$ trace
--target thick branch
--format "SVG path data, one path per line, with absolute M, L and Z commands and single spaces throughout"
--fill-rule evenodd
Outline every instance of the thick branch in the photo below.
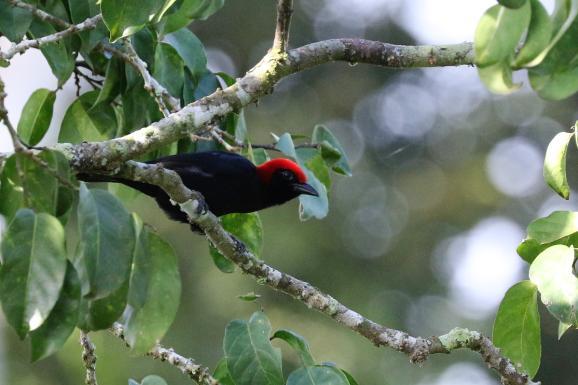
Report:
M 270 92 L 274 85 L 284 77 L 327 62 L 338 61 L 367 63 L 396 68 L 473 65 L 473 53 L 472 44 L 468 43 L 444 46 L 401 46 L 359 39 L 334 39 L 311 44 L 290 51 L 285 55 L 269 54 L 241 79 L 231 86 L 223 90 L 217 90 L 212 94 L 188 105 L 170 116 L 123 137 L 97 143 L 65 144 L 58 145 L 59 149 L 67 154 L 73 165 L 79 170 L 100 168 L 111 170 L 119 166 L 125 161 L 136 157 L 149 151 L 193 134 L 214 120 L 251 103 Z
M 71 25 L 65 21 L 46 12 L 40 9 L 33 5 L 27 3 L 20 0 L 7 0 L 13 6 L 28 10 L 36 17 L 41 20 L 45 21 L 58 26 L 62 28 L 67 28 Z
M 497 371 L 506 385 L 537 385 L 525 374 L 519 371 L 513 363 L 502 355 L 489 339 L 478 332 L 465 329 L 455 329 L 442 336 L 425 338 L 412 336 L 402 331 L 386 327 L 366 318 L 310 284 L 274 268 L 255 257 L 241 242 L 231 236 L 222 228 L 217 217 L 208 211 L 198 209 L 205 206 L 197 193 L 192 191 L 183 185 L 178 174 L 160 167 L 131 161 L 123 170 L 122 176 L 126 178 L 132 176 L 137 180 L 160 185 L 188 216 L 190 221 L 201 228 L 214 246 L 225 256 L 231 260 L 245 272 L 261 282 L 300 301 L 310 308 L 315 309 L 363 336 L 377 346 L 387 346 L 408 355 L 413 363 L 423 363 L 431 354 L 448 353 L 459 348 L 466 348 L 479 353 L 488 366 Z
M 71 25 L 67 28 L 59 32 L 35 39 L 23 41 L 10 47 L 7 52 L 1 53 L 0 51 L 0 60 L 9 60 L 18 53 L 22 53 L 31 48 L 39 48 L 40 46 L 58 41 L 79 32 L 96 28 L 97 24 L 102 20 L 102 16 L 99 14 L 80 23 L 75 25 Z
M 147 354 L 147 355 L 164 362 L 165 361 L 179 369 L 182 373 L 187 375 L 200 385 L 219 385 L 219 382 L 215 378 L 211 376 L 210 371 L 207 367 L 197 364 L 193 359 L 184 357 L 180 355 L 170 348 L 166 348 L 159 344 L 156 344 Z M 126 343 L 123 326 L 119 323 L 114 323 L 110 330 L 112 334 Z
M 277 11 L 277 18 L 275 34 L 273 45 L 273 50 L 282 53 L 287 50 L 289 36 L 290 24 L 292 14 L 293 10 L 293 0 L 278 0 Z

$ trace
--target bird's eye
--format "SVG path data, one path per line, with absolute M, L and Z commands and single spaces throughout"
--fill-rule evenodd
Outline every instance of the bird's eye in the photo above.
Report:
M 292 172 L 288 170 L 281 170 L 280 173 L 282 178 L 290 182 L 295 182 L 296 178 L 295 174 Z

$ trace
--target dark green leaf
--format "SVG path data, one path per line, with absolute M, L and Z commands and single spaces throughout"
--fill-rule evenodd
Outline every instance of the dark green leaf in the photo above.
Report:
M 82 277 L 86 272 L 86 281 L 83 280 L 83 294 L 93 298 L 101 298 L 105 297 L 121 288 L 127 279 L 135 243 L 135 235 L 131 217 L 118 199 L 106 191 L 96 189 L 90 190 L 82 183 L 78 208 L 78 220 L 80 240 L 79 253 L 75 264 Z
M 231 376 L 228 370 L 227 365 L 226 359 L 223 356 L 223 358 L 219 360 L 213 374 L 213 376 L 218 382 L 219 380 L 220 385 L 236 385 Z
M 348 160 L 347 156 L 343 148 L 337 139 L 327 127 L 322 125 L 316 125 L 313 132 L 312 143 L 315 144 L 321 144 L 321 153 L 323 157 L 333 169 L 336 172 L 344 175 L 351 176 L 352 172 Z M 336 154 L 335 155 L 336 150 L 340 155 L 339 159 L 335 161 Z
M 63 119 L 59 136 L 59 142 L 78 143 L 85 141 L 100 141 L 112 138 L 116 134 L 117 126 L 116 115 L 113 108 L 109 105 L 104 103 L 94 106 L 99 94 L 99 90 L 93 90 L 82 95 L 71 104 L 68 108 Z
M 537 304 L 537 287 L 531 282 L 526 280 L 516 284 L 507 291 L 500 305 L 493 327 L 493 341 L 503 354 L 514 362 L 521 365 L 524 371 L 532 378 L 537 373 L 540 363 L 541 352 L 540 319 Z
M 70 78 L 75 66 L 75 58 L 71 46 L 71 38 L 65 38 L 55 42 L 42 45 L 40 49 L 47 61 L 53 73 L 58 78 L 58 85 L 61 86 Z M 44 36 L 53 34 L 57 32 L 51 24 L 38 19 L 34 19 L 30 27 L 30 33 L 33 38 L 38 38 Z
M 131 38 L 132 43 L 139 57 L 147 63 L 147 67 L 150 73 L 154 70 L 154 60 L 156 44 L 157 44 L 156 40 L 157 38 L 156 33 L 152 32 L 150 28 L 143 28 L 143 29 L 134 34 Z M 136 78 L 142 81 L 141 75 L 133 71 Z M 130 87 L 135 83 L 126 85 Z
M 546 49 L 552 36 L 552 22 L 547 12 L 539 0 L 530 0 L 531 8 L 531 18 L 524 44 L 516 56 L 513 65 L 519 67 L 529 64 L 530 66 L 537 63 L 530 63 L 542 52 Z
M 529 70 L 529 78 L 531 86 L 538 94 L 541 98 L 552 100 L 560 100 L 568 97 L 578 91 L 578 67 L 574 67 L 569 69 L 549 74 L 542 74 L 539 67 Z
M 315 364 L 314 360 L 307 342 L 302 336 L 290 330 L 285 329 L 281 329 L 276 331 L 272 337 L 272 339 L 278 338 L 283 340 L 289 344 L 299 355 L 299 356 L 302 361 L 304 366 L 311 366 Z
M 43 88 L 34 91 L 24 106 L 18 123 L 17 130 L 22 140 L 30 146 L 34 146 L 39 143 L 47 131 L 50 125 L 53 113 L 53 108 L 56 96 L 55 92 Z
M 288 377 L 286 385 L 349 385 L 349 382 L 344 374 L 337 368 L 325 365 L 321 365 L 319 366 L 308 366 L 300 368 L 292 372 Z
M 174 48 L 178 52 L 184 63 L 195 77 L 196 77 L 206 72 L 207 60 L 203 45 L 199 39 L 186 27 L 165 36 L 164 41 Z
M 556 211 L 546 217 L 540 218 L 530 223 L 527 230 L 529 237 L 541 243 L 549 243 L 560 239 L 578 232 L 578 213 L 565 211 Z
M 219 87 L 219 83 L 216 75 L 210 72 L 205 72 L 207 73 L 202 74 L 194 91 L 194 96 L 195 100 L 197 100 L 212 93 Z
M 576 313 L 578 306 L 578 279 L 573 275 L 572 270 L 574 259 L 574 248 L 562 245 L 555 245 L 542 252 L 534 261 L 531 265 L 529 273 L 530 279 L 538 288 L 542 301 L 552 315 L 562 322 L 569 324 L 576 324 L 578 319 Z
M 162 42 L 156 45 L 155 55 L 154 70 L 153 75 L 157 81 L 168 90 L 171 95 L 178 97 L 181 95 L 184 81 L 184 72 L 183 61 L 175 49 L 170 45 Z
M 113 101 L 120 93 L 122 84 L 124 81 L 124 64 L 122 60 L 115 56 L 113 56 L 110 60 L 108 64 L 103 85 L 94 104 L 94 106 L 102 103 L 107 104 Z
M 72 264 L 68 262 L 63 286 L 60 293 L 58 300 L 44 323 L 37 329 L 31 332 L 32 361 L 42 359 L 58 351 L 64 344 L 73 331 L 78 321 L 81 296 L 80 281 L 77 273 Z
M 548 146 L 545 157 L 543 171 L 544 178 L 547 184 L 558 194 L 565 199 L 568 199 L 570 191 L 566 174 L 566 156 L 569 142 L 574 133 L 560 132 L 551 141 Z
M 328 191 L 331 186 L 331 179 L 329 169 L 326 164 L 321 154 L 317 152 L 314 157 L 308 160 L 305 164 L 307 169 L 312 172 L 321 183 L 325 186 Z
M 66 216 L 73 202 L 73 192 L 68 186 L 62 185 L 55 175 L 59 175 L 62 180 L 67 180 L 72 183 L 73 178 L 70 171 L 68 162 L 60 152 L 46 150 L 36 155 L 43 164 L 50 169 L 50 171 L 33 160 L 26 154 L 14 154 L 6 160 L 0 180 L 0 213 L 10 219 L 18 209 L 25 206 L 33 209 L 37 212 L 45 212 L 58 217 L 65 224 Z M 22 173 L 23 179 L 19 172 L 19 168 Z
M 261 253 L 263 245 L 263 233 L 261 220 L 257 213 L 236 213 L 225 215 L 221 217 L 221 223 L 224 229 L 243 242 L 254 255 L 259 257 Z M 220 270 L 226 273 L 230 273 L 234 271 L 235 265 L 232 261 L 221 255 L 214 246 L 210 245 L 210 253 L 215 263 Z
M 248 322 L 243 320 L 236 320 L 229 323 L 226 327 L 224 341 L 224 350 L 228 369 L 236 385 L 280 385 L 284 384 L 281 363 L 281 353 L 279 349 L 273 347 L 270 342 L 269 337 L 271 326 L 266 316 L 261 312 L 255 312 Z
M 110 31 L 110 41 L 114 42 L 120 38 L 132 35 L 144 27 L 145 24 L 155 16 L 164 5 L 164 0 L 125 0 L 121 1 L 113 0 L 101 0 L 100 4 L 104 22 Z
M 137 226 L 138 235 L 133 262 L 128 299 L 131 310 L 125 324 L 125 338 L 135 354 L 145 354 L 161 339 L 170 326 L 176 314 L 180 300 L 181 284 L 178 268 L 177 258 L 171 246 L 137 221 Z
M 68 0 L 68 5 L 72 22 L 76 24 L 80 23 L 91 17 L 95 16 L 101 12 L 96 0 Z M 84 31 L 77 33 L 82 42 L 81 49 L 81 53 L 85 59 L 87 59 L 86 54 L 93 50 L 98 43 L 108 37 L 108 32 L 104 24 L 101 21 L 96 28 L 89 31 Z M 88 61 L 91 61 L 89 57 Z
M 3 263 L 0 268 L 0 297 L 5 315 L 8 322 L 16 331 L 20 338 L 24 338 L 29 330 L 33 330 L 40 326 L 46 319 L 56 303 L 64 280 L 66 269 L 66 253 L 64 243 L 64 230 L 60 222 L 54 217 L 45 213 L 35 214 L 31 209 L 20 209 L 9 225 L 1 245 Z
M 85 331 L 90 331 L 103 330 L 111 327 L 113 323 L 121 317 L 125 310 L 127 303 L 127 298 L 129 285 L 128 274 L 122 287 L 116 291 L 103 298 L 93 300 L 83 297 L 81 301 L 78 327 Z
M 0 33 L 7 37 L 12 42 L 17 42 L 21 41 L 31 24 L 33 17 L 30 11 L 18 7 L 14 7 L 10 5 L 9 1 L 5 0 L 0 0 Z

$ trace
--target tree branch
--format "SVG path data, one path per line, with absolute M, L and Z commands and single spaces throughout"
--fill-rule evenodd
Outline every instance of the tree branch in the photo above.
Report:
M 440 66 L 473 65 L 473 49 L 471 43 L 442 46 L 402 46 L 360 39 L 334 39 L 311 44 L 292 50 L 282 57 L 270 52 L 251 70 L 234 84 L 223 90 L 217 90 L 212 94 L 194 102 L 165 118 L 148 126 L 122 137 L 102 142 L 90 142 L 73 145 L 69 144 L 58 144 L 57 148 L 68 156 L 73 166 L 79 170 L 93 170 L 97 169 L 112 170 L 127 160 L 134 158 L 149 151 L 193 134 L 214 120 L 256 101 L 264 95 L 270 93 L 275 84 L 285 77 L 297 72 L 332 61 L 360 62 L 395 68 L 407 68 Z
M 41 20 L 51 23 L 62 28 L 67 28 L 71 25 L 65 21 L 46 12 L 40 9 L 33 5 L 27 3 L 20 0 L 7 0 L 13 6 L 28 10 L 36 17 Z
M 0 60 L 4 59 L 7 61 L 17 54 L 22 53 L 31 48 L 38 48 L 43 45 L 55 42 L 78 32 L 94 29 L 102 19 L 102 16 L 99 14 L 80 23 L 75 25 L 71 25 L 62 31 L 35 39 L 23 41 L 10 47 L 7 52 L 0 52 Z
M 86 370 L 85 385 L 97 385 L 96 372 L 96 362 L 97 358 L 95 354 L 95 348 L 93 344 L 90 340 L 87 333 L 81 330 L 80 335 L 80 343 L 83 350 L 82 354 L 82 358 Z
M 210 371 L 207 367 L 197 364 L 193 359 L 184 357 L 175 352 L 172 348 L 166 348 L 159 344 L 156 344 L 146 355 L 165 362 L 165 361 L 179 369 L 182 373 L 187 375 L 200 385 L 219 385 L 219 382 L 215 378 L 211 376 Z M 109 330 L 112 334 L 123 341 L 129 346 L 125 338 L 123 326 L 116 321 Z
M 273 50 L 283 54 L 287 50 L 291 18 L 293 10 L 293 0 L 278 0 L 277 11 L 277 18 L 275 34 L 273 45 Z
M 245 272 L 261 282 L 302 302 L 309 308 L 317 310 L 366 338 L 377 346 L 387 346 L 408 355 L 412 363 L 423 363 L 431 354 L 448 353 L 457 349 L 465 348 L 479 353 L 488 366 L 500 374 L 503 384 L 508 385 L 538 385 L 525 374 L 517 369 L 514 363 L 502 355 L 489 339 L 478 332 L 457 328 L 442 336 L 425 338 L 412 336 L 402 331 L 386 327 L 375 322 L 350 309 L 329 295 L 308 283 L 276 269 L 257 258 L 238 240 L 234 238 L 222 228 L 217 217 L 207 211 L 200 195 L 184 186 L 178 174 L 159 165 L 151 165 L 130 161 L 120 172 L 123 177 L 158 185 L 172 198 L 189 217 L 190 222 L 200 227 L 213 245 L 225 256 L 231 260 Z

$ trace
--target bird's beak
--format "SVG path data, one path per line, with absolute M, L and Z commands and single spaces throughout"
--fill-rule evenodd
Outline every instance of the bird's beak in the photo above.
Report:
M 318 192 L 310 185 L 306 183 L 295 183 L 297 184 L 293 184 L 293 187 L 294 191 L 301 195 L 301 194 L 306 195 L 319 196 Z

